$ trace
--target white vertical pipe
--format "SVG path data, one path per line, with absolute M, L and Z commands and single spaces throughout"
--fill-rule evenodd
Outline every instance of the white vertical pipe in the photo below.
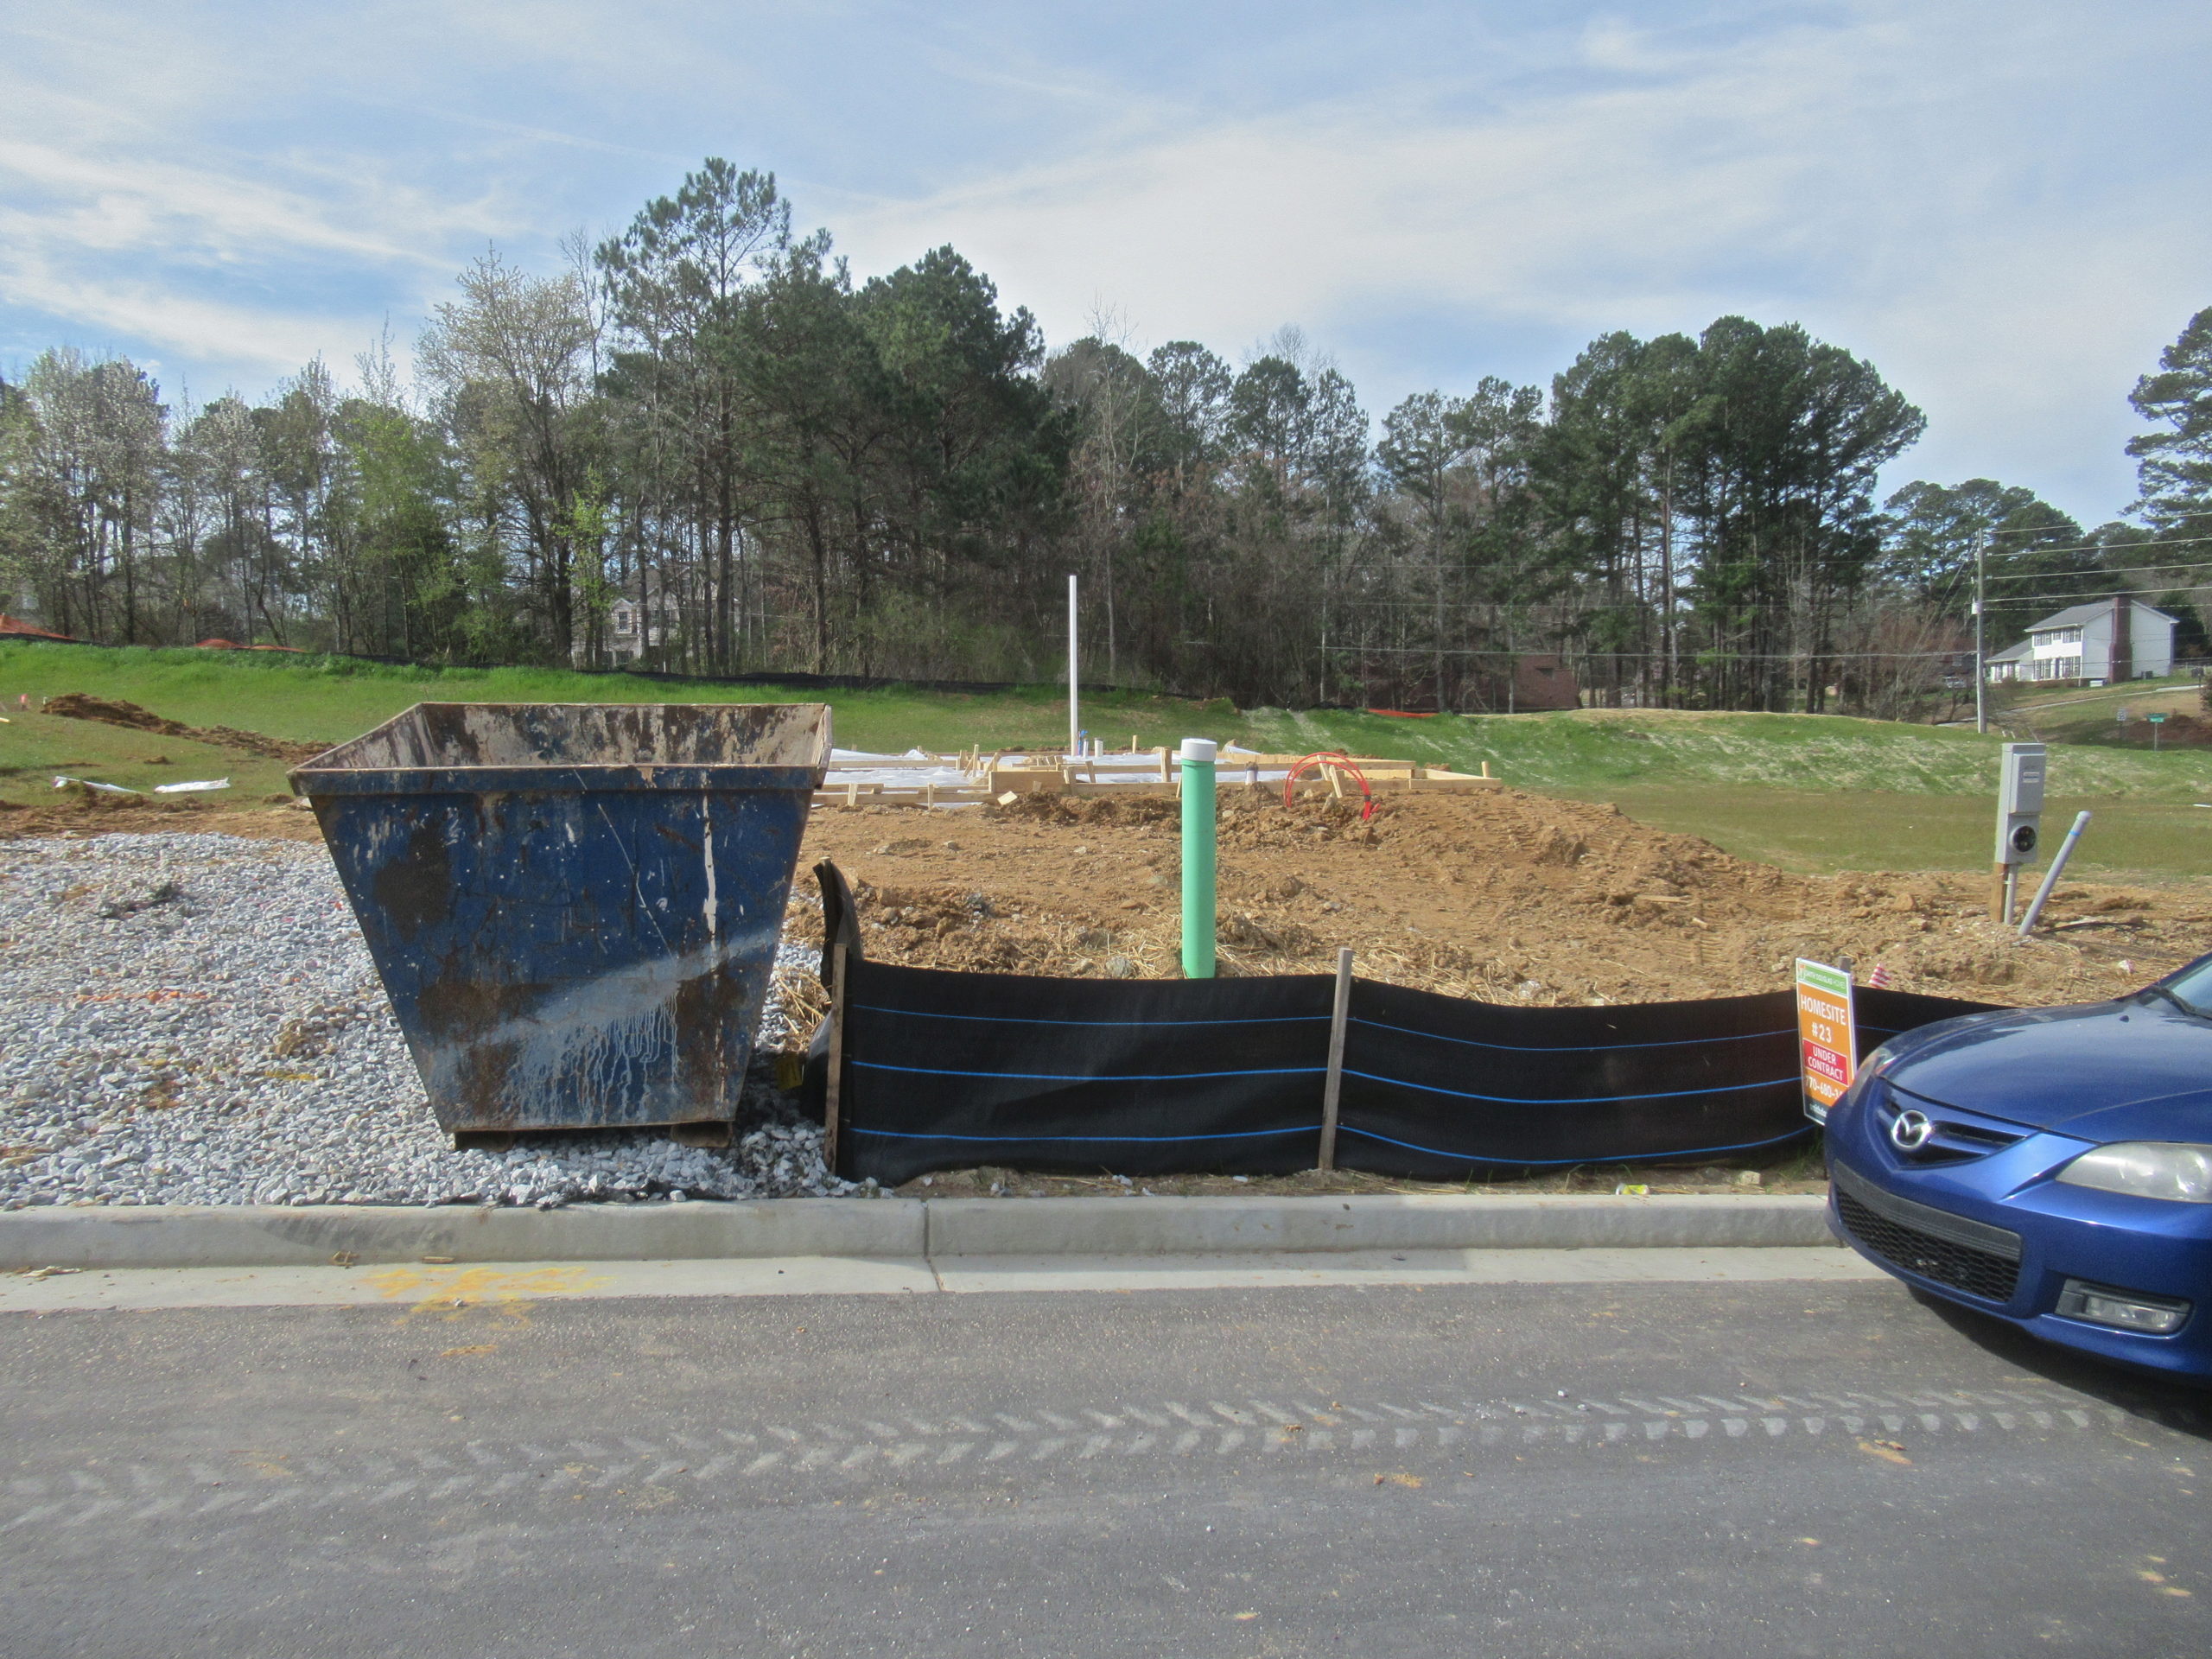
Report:
M 2026 939 L 2042 912 L 2091 816 L 2089 811 L 2082 810 L 2079 814 L 2049 868 L 2018 929 L 2018 938 Z
M 1078 645 L 1077 576 L 1071 572 L 1068 577 L 1068 625 L 1067 672 L 1070 705 L 1067 753 L 1071 760 L 1077 756 L 1080 745 L 1078 677 Z

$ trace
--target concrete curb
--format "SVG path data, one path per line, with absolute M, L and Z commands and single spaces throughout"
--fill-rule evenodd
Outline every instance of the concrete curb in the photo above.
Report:
M 1830 1244 L 1822 1197 L 1810 1196 L 1534 1197 L 1446 1194 L 1262 1198 L 1095 1198 L 1008 1200 L 955 1198 L 927 1200 L 927 1253 L 930 1256 L 1075 1255 L 1090 1255 L 1478 1249 L 1783 1246 Z
M 1067 1255 L 1103 1256 L 1463 1249 L 1702 1248 L 1831 1245 L 1823 1199 L 1818 1196 L 1544 1197 L 1365 1195 L 1268 1198 L 809 1199 L 569 1207 L 555 1211 L 487 1207 L 247 1206 L 43 1207 L 0 1213 L 0 1271 L 47 1266 L 103 1268 L 324 1265 L 343 1256 L 367 1265 L 447 1257 L 457 1262 L 668 1260 L 810 1256 L 892 1259 Z
M 579 1206 L 546 1211 L 515 1207 L 247 1206 L 39 1207 L 0 1214 L 0 1270 L 37 1267 L 121 1268 L 325 1265 L 346 1254 L 360 1263 L 412 1262 L 430 1255 L 468 1262 L 704 1259 L 803 1255 L 914 1258 L 924 1255 L 925 1208 L 919 1201 L 823 1199 Z

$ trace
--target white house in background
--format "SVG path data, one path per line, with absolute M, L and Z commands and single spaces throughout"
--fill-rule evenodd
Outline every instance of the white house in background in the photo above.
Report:
M 630 594 L 615 599 L 607 609 L 605 646 L 608 657 L 615 665 L 639 661 L 649 648 L 660 646 L 672 638 L 681 624 L 682 607 L 677 594 L 654 583 L 642 598 Z M 580 659 L 584 653 L 581 639 L 575 649 Z
M 2031 626 L 2026 639 L 1986 658 L 1986 672 L 1991 682 L 2071 681 L 2095 684 L 2166 676 L 2172 672 L 2177 618 L 2118 595 L 2075 606 L 2046 617 Z

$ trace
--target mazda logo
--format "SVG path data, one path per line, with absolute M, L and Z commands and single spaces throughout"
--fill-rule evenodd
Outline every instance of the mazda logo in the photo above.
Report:
M 1908 1109 L 1900 1113 L 1889 1127 L 1889 1135 L 1893 1144 L 1901 1151 L 1910 1153 L 1918 1150 L 1933 1133 L 1934 1124 L 1917 1109 Z

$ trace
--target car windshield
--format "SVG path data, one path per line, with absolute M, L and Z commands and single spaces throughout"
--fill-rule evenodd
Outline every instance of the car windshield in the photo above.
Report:
M 2189 1011 L 2202 1017 L 2212 1017 L 2212 958 L 2208 958 L 2161 987 Z

